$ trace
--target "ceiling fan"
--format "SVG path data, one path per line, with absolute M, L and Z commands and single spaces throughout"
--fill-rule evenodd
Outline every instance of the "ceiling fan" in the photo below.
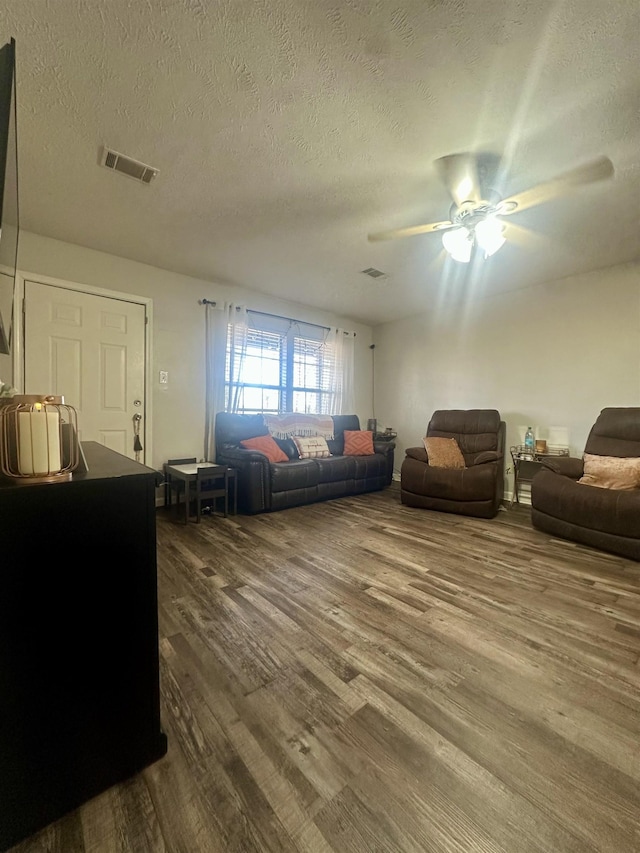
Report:
M 611 177 L 614 173 L 613 163 L 606 156 L 602 156 L 519 193 L 504 199 L 489 185 L 496 178 L 500 161 L 496 154 L 464 152 L 440 157 L 435 162 L 439 175 L 453 200 L 448 220 L 369 234 L 367 239 L 373 242 L 441 231 L 444 249 L 457 261 L 468 263 L 471 259 L 474 248 L 485 258 L 495 253 L 506 241 L 502 218 L 561 196 L 578 187 Z

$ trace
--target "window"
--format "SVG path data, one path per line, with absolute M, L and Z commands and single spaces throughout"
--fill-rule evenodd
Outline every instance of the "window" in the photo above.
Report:
M 225 383 L 225 409 L 242 413 L 274 413 L 290 411 L 314 414 L 327 414 L 331 412 L 332 399 L 335 393 L 334 380 L 335 358 L 334 347 L 327 340 L 329 329 L 322 327 L 251 311 L 247 312 L 248 326 L 244 333 L 236 334 L 230 325 L 227 340 Z

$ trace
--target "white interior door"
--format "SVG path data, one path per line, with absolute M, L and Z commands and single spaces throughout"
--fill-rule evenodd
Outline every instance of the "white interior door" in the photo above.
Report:
M 29 280 L 24 281 L 24 393 L 63 395 L 66 403 L 77 409 L 80 441 L 96 441 L 128 457 L 144 462 L 145 432 L 145 305 Z M 140 438 L 143 450 L 137 457 L 134 448 L 134 417 L 141 414 Z

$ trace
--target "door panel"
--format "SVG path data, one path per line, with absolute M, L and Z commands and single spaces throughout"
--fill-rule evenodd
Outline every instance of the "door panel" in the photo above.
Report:
M 25 284 L 25 393 L 52 394 L 64 395 L 65 402 L 77 409 L 80 440 L 98 442 L 135 460 L 133 416 L 139 413 L 142 417 L 141 440 L 144 448 L 145 406 L 145 305 L 27 280 Z M 144 449 L 138 460 L 144 462 Z
M 128 441 L 131 445 L 131 440 L 126 431 L 111 431 L 101 430 L 98 439 L 100 443 L 113 450 L 119 453 L 133 457 L 132 446 L 128 448 Z

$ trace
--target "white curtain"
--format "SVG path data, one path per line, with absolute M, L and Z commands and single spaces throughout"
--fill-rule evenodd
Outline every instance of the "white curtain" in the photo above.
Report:
M 334 353 L 334 374 L 331 385 L 332 390 L 329 414 L 352 414 L 355 410 L 354 377 L 354 365 L 355 333 L 336 328 L 330 330 L 328 341 L 332 346 Z
M 247 311 L 245 306 L 239 306 L 232 303 L 228 305 L 227 316 L 227 332 L 230 356 L 229 367 L 229 393 L 226 410 L 230 412 L 236 412 L 242 401 L 242 390 L 241 383 L 246 354 L 248 331 Z
M 214 462 L 216 457 L 215 442 L 215 419 L 218 412 L 225 410 L 225 378 L 226 358 L 228 338 L 232 344 L 231 348 L 229 410 L 233 411 L 238 406 L 240 373 L 246 348 L 247 330 L 246 308 L 232 303 L 205 303 L 206 341 L 205 435 L 205 460 Z

